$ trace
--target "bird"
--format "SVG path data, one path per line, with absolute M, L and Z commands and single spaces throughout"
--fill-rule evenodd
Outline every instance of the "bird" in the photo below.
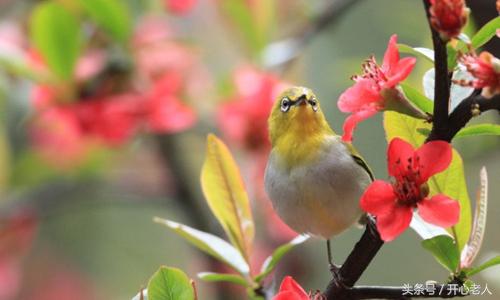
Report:
M 357 222 L 364 216 L 359 204 L 359 200 L 365 189 L 373 180 L 373 174 L 366 162 L 350 142 L 345 142 L 330 127 L 321 109 L 319 101 L 310 88 L 295 86 L 283 91 L 275 101 L 268 119 L 268 125 L 271 148 L 265 171 L 264 180 L 265 190 L 277 215 L 294 231 L 325 239 L 327 243 L 328 259 L 331 270 L 335 267 L 332 261 L 330 238 L 338 235 Z

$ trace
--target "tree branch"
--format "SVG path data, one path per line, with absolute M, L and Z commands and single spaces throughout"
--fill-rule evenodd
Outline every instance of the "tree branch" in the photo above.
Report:
M 328 299 L 342 300 L 343 299 L 357 299 L 350 296 L 351 289 L 364 272 L 383 244 L 379 234 L 376 228 L 375 221 L 372 217 L 368 217 L 368 220 L 365 231 L 360 240 L 356 244 L 347 259 L 338 272 L 338 277 L 333 277 L 323 295 Z
M 476 90 L 472 95 L 462 101 L 454 110 L 447 119 L 447 126 L 441 131 L 431 131 L 427 141 L 438 140 L 442 140 L 450 142 L 460 129 L 466 125 L 475 114 L 484 112 L 490 110 L 496 110 L 500 111 L 500 95 L 498 94 L 489 99 L 480 95 L 480 90 Z
M 279 71 L 284 72 L 295 60 L 312 39 L 324 30 L 339 20 L 341 16 L 356 4 L 360 3 L 360 0 L 337 0 L 331 2 L 309 25 L 299 30 L 291 37 L 269 44 L 263 51 L 264 63 L 268 68 L 273 68 Z
M 435 79 L 434 92 L 433 126 L 432 131 L 435 135 L 439 135 L 446 130 L 448 118 L 450 93 L 451 75 L 448 70 L 446 42 L 442 40 L 438 32 L 432 28 L 430 14 L 430 0 L 423 0 L 424 5 L 432 38 L 434 50 Z

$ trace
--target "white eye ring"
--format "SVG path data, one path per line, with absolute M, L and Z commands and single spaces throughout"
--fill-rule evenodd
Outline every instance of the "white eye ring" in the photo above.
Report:
M 281 101 L 281 103 L 280 108 L 282 112 L 286 112 L 290 109 L 291 105 L 291 101 L 286 97 L 284 97 Z
M 315 112 L 318 110 L 318 103 L 316 99 L 314 98 L 310 100 L 309 103 Z

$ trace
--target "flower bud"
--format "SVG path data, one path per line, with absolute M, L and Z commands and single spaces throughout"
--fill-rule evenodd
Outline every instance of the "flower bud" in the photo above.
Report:
M 458 36 L 460 34 L 462 27 L 466 24 L 469 12 L 469 9 L 465 5 L 464 0 L 431 0 L 430 14 L 431 18 L 430 19 L 432 27 L 438 32 L 443 40 L 447 41 Z

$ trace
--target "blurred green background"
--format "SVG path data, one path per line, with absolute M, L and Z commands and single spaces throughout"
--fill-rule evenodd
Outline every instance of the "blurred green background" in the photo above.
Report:
M 204 156 L 206 134 L 212 131 L 225 138 L 216 120 L 217 108 L 235 93 L 231 77 L 240 65 L 251 65 L 266 68 L 258 54 L 246 44 L 238 26 L 220 6 L 223 1 L 199 0 L 188 13 L 177 14 L 161 1 L 127 1 L 123 2 L 130 15 L 133 28 L 144 15 L 157 14 L 169 24 L 174 39 L 194 49 L 201 68 L 208 78 L 201 89 L 185 99 L 197 111 L 197 122 L 193 127 L 178 132 L 156 133 L 142 132 L 117 147 L 102 147 L 92 153 L 89 159 L 73 168 L 60 168 L 38 156 L 30 140 L 29 130 L 36 111 L 30 101 L 33 81 L 2 57 L 0 72 L 1 109 L 0 114 L 0 207 L 3 218 L 23 208 L 33 213 L 38 224 L 32 246 L 23 258 L 18 291 L 5 299 L 131 299 L 160 265 L 178 266 L 195 279 L 198 272 L 212 269 L 201 253 L 163 227 L 151 221 L 156 215 L 222 234 L 201 194 L 199 174 Z M 338 111 L 336 104 L 339 95 L 351 85 L 350 76 L 361 72 L 360 63 L 372 53 L 380 62 L 389 37 L 397 32 L 399 41 L 408 45 L 430 47 L 429 31 L 421 1 L 409 0 L 359 1 L 340 15 L 325 29 L 318 33 L 301 49 L 298 58 L 284 69 L 269 68 L 280 78 L 294 84 L 310 87 L 317 95 L 332 127 L 340 133 L 345 116 Z M 427 280 L 445 281 L 448 274 L 420 244 L 420 239 L 412 230 L 407 230 L 402 237 L 384 246 L 361 279 L 359 284 L 388 285 L 423 283 Z M 490 178 L 487 228 L 483 248 L 476 262 L 482 262 L 495 255 L 500 255 L 500 235 L 495 231 L 500 225 L 500 187 L 497 183 L 500 176 L 500 139 L 496 137 L 473 137 L 453 142 L 465 160 L 465 169 L 470 197 L 474 199 L 478 185 L 480 167 L 486 166 Z M 311 240 L 288 255 L 276 272 L 277 283 L 284 274 L 291 274 L 307 289 L 323 289 L 330 279 L 323 241 Z M 330 1 L 295 1 L 276 1 L 266 43 L 287 38 L 307 27 Z M 356 133 L 355 145 L 372 167 L 378 178 L 387 179 L 385 156 L 386 143 L 382 126 L 382 114 L 360 124 Z M 30 49 L 29 32 L 30 13 L 41 1 L 15 1 L 1 0 L 0 5 L 0 25 L 14 25 L 26 39 L 20 48 Z M 333 241 L 334 258 L 338 262 L 343 261 L 361 234 L 361 230 L 353 228 Z M 253 186 L 252 155 L 245 148 L 229 142 L 250 190 Z M 483 286 L 487 284 L 493 295 L 476 296 L 475 299 L 498 299 L 500 295 L 500 270 L 493 268 L 474 278 Z M 91 42 L 110 49 L 124 47 L 116 53 L 128 55 L 133 49 L 105 36 L 100 40 Z M 217 299 L 216 285 L 196 280 L 201 299 Z M 409 81 L 420 89 L 422 74 L 432 66 L 420 59 Z M 474 122 L 499 122 L 499 113 L 491 112 L 478 117 Z M 257 236 L 269 226 L 264 215 L 260 215 Z M 62 289 L 54 296 L 35 297 L 45 289 Z M 91 19 L 80 22 L 83 29 L 91 32 L 95 22 Z M 495 13 L 494 1 L 476 1 L 485 3 L 485 9 Z M 250 191 L 254 212 L 261 203 L 254 200 L 255 192 Z M 300 266 L 285 268 L 297 260 L 302 261 Z M 71 0 L 60 0 L 65 5 L 72 5 Z M 199 219 L 200 212 L 206 216 L 204 220 Z

